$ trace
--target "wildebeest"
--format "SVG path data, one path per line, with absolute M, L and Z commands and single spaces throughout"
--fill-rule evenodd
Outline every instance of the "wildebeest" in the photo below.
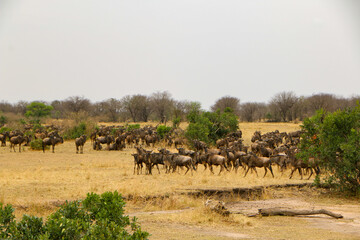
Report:
M 95 141 L 96 145 L 96 150 L 100 150 L 100 144 L 107 144 L 107 149 L 110 150 L 109 147 L 112 142 L 114 142 L 114 137 L 109 135 L 105 136 L 103 136 L 97 137 Z
M 220 166 L 219 176 L 222 171 L 223 171 L 224 167 L 227 171 L 229 171 L 226 165 L 226 161 L 225 157 L 220 155 L 214 154 L 207 154 L 207 163 L 209 166 L 210 171 L 214 174 L 213 167 L 213 165 L 218 166 Z
M 87 138 L 86 135 L 84 135 L 80 136 L 81 137 L 75 139 L 76 151 L 77 154 L 79 152 L 79 148 L 80 148 L 80 152 L 82 155 L 83 151 L 83 148 Z
M 15 145 L 17 145 L 18 143 L 19 147 L 19 152 L 21 152 L 21 145 L 24 139 L 25 138 L 21 135 L 17 135 L 19 136 L 14 136 L 10 138 L 10 150 L 11 152 L 13 148 L 14 152 L 16 152 L 15 149 Z
M 185 176 L 190 169 L 192 174 L 192 170 L 196 170 L 196 169 L 193 162 L 192 158 L 188 156 L 181 155 L 177 153 L 173 153 L 171 158 L 172 162 L 172 166 L 173 170 L 174 173 L 177 167 L 181 167 L 183 166 L 187 168 L 185 174 Z
M 269 169 L 273 177 L 274 177 L 273 171 L 272 170 L 270 158 L 264 157 L 259 157 L 254 154 L 254 153 L 251 152 L 249 153 L 250 157 L 248 164 L 248 168 L 244 176 L 245 177 L 250 169 L 253 169 L 258 177 L 258 174 L 256 170 L 256 167 L 264 167 L 265 171 L 264 177 L 265 177 L 267 173 L 267 169 Z
M 45 152 L 45 148 L 46 146 L 50 146 L 51 144 L 52 148 L 52 152 L 54 153 L 54 149 L 56 144 L 61 143 L 63 143 L 63 138 L 59 136 L 55 136 L 51 135 L 51 136 L 46 138 L 42 140 L 42 147 L 44 154 Z
M 6 139 L 9 138 L 9 132 L 7 131 L 5 132 L 0 134 L 0 139 L 2 148 L 4 146 L 6 146 Z

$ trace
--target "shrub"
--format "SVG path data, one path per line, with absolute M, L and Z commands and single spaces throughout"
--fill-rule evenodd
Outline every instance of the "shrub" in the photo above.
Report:
M 8 132 L 12 131 L 12 129 L 8 127 L 3 127 L 1 128 L 0 129 L 0 133 Z
M 42 150 L 42 139 L 35 139 L 31 141 L 30 144 L 30 149 L 35 150 Z M 49 149 L 50 147 L 51 146 L 46 146 L 45 149 Z
M 320 164 L 328 173 L 325 180 L 340 190 L 344 190 L 360 196 L 360 105 L 352 109 L 340 110 L 333 113 L 326 113 L 322 110 L 317 112 L 312 118 L 305 119 L 303 123 L 302 128 L 305 132 L 301 141 L 299 157 L 305 160 L 312 156 L 318 159 Z
M 6 117 L 2 115 L 1 117 L 0 115 L 0 126 L 1 126 L 5 125 L 8 121 L 7 117 Z
M 162 139 L 163 139 L 165 135 L 171 131 L 172 127 L 170 127 L 163 125 L 159 125 L 157 128 L 157 132 Z
M 127 131 L 129 132 L 135 129 L 140 129 L 140 124 L 129 124 L 127 127 Z
M 222 114 L 219 110 L 215 112 L 190 112 L 188 116 L 190 122 L 186 130 L 185 135 L 190 141 L 197 139 L 205 142 L 214 144 L 217 140 L 225 136 L 229 133 L 238 130 L 238 124 L 239 124 L 237 116 L 233 112 L 231 108 L 226 108 Z
M 32 216 L 24 215 L 21 221 L 17 223 L 13 214 L 14 210 L 10 204 L 4 207 L 0 202 L 0 238 L 3 239 L 147 239 L 149 233 L 142 231 L 140 225 L 138 225 L 134 217 L 131 221 L 128 216 L 124 215 L 124 209 L 125 203 L 121 195 L 116 192 L 106 192 L 101 195 L 93 193 L 88 194 L 86 199 L 82 201 L 75 201 L 67 202 L 61 206 L 59 210 L 47 217 L 45 224 L 41 218 Z
M 82 135 L 86 134 L 87 126 L 85 122 L 80 122 L 79 124 L 71 128 L 67 129 L 64 133 L 64 139 L 68 140 L 69 139 L 75 139 L 81 136 Z
M 176 117 L 178 118 L 173 119 L 173 128 L 178 128 L 181 122 L 181 117 Z

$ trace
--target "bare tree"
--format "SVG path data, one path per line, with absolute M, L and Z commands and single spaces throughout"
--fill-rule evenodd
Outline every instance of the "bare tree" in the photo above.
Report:
M 3 102 L 0 102 L 0 111 L 4 113 L 9 112 L 15 112 L 14 106 L 11 104 L 5 101 L 1 101 Z
M 115 122 L 118 121 L 118 120 L 122 107 L 121 101 L 118 100 L 114 98 L 110 98 L 104 102 L 104 108 L 106 113 L 108 117 L 111 122 Z
M 211 110 L 214 112 L 218 110 L 219 108 L 221 112 L 225 111 L 223 110 L 228 107 L 232 109 L 236 115 L 240 115 L 240 101 L 238 98 L 229 96 L 224 96 L 217 100 L 214 105 L 211 106 Z
M 129 95 L 124 97 L 121 102 L 126 112 L 127 112 L 134 122 L 141 121 L 147 122 L 150 114 L 151 112 L 151 104 L 149 99 L 147 96 L 138 94 L 139 95 L 135 95 L 131 96 Z
M 333 111 L 334 109 L 334 104 L 336 100 L 336 98 L 334 95 L 330 94 L 320 93 L 321 94 L 316 94 L 306 98 L 306 107 L 310 114 L 310 116 L 314 114 L 316 110 L 323 109 L 326 111 Z
M 170 93 L 166 91 L 162 91 L 164 92 L 156 92 L 151 95 L 151 99 L 153 111 L 155 115 L 160 121 L 162 123 L 164 123 L 170 117 L 171 113 L 171 109 L 173 108 L 173 104 L 174 100 L 172 98 Z
M 263 103 L 249 102 L 247 103 L 241 104 L 240 117 L 242 121 L 252 122 L 256 120 L 261 120 L 264 116 L 265 115 L 265 111 L 263 111 L 265 104 Z
M 298 100 L 298 98 L 295 94 L 294 92 L 282 92 L 277 94 L 272 98 L 270 102 L 270 106 L 274 116 L 279 116 L 282 121 L 291 121 L 292 119 L 292 114 L 291 110 Z
M 27 110 L 27 105 L 29 105 L 29 102 L 25 101 L 21 101 L 17 102 L 14 106 L 16 113 L 25 114 Z
M 179 118 L 183 120 L 186 118 L 187 109 L 190 104 L 190 102 L 188 101 L 176 101 L 175 99 L 173 106 L 173 117 L 175 118 Z
M 65 100 L 64 101 L 64 106 L 66 111 L 69 112 L 79 113 L 81 111 L 90 112 L 92 104 L 91 104 L 90 100 L 83 97 L 77 96 L 73 96 L 71 97 L 70 97 Z

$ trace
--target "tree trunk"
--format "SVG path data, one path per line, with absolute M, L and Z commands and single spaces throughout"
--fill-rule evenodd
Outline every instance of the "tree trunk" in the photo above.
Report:
M 335 218 L 343 218 L 343 216 L 324 209 L 316 210 L 297 210 L 291 209 L 273 208 L 269 208 L 265 209 L 261 209 L 257 210 L 260 212 L 256 215 L 269 216 L 289 216 L 304 215 L 308 215 L 325 214 Z

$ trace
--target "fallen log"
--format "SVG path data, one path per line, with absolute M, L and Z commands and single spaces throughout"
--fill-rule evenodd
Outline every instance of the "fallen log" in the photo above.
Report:
M 340 214 L 337 214 L 330 211 L 324 209 L 316 210 L 296 210 L 292 209 L 276 208 L 268 208 L 266 209 L 258 209 L 258 214 L 254 215 L 250 215 L 253 216 L 258 216 L 256 215 L 266 216 L 290 216 L 305 215 L 309 215 L 324 214 L 330 216 L 334 218 L 342 218 L 344 217 Z

